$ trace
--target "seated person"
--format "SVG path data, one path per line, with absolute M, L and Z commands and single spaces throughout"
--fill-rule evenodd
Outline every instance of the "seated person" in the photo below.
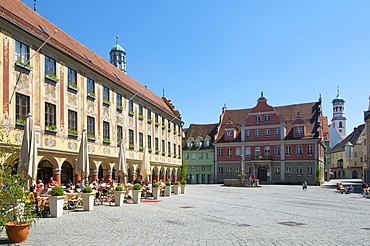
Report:
M 88 180 L 85 180 L 85 182 L 81 187 L 81 191 L 83 191 L 83 189 L 87 186 L 92 186 L 90 185 Z
M 36 190 L 34 186 L 31 186 L 29 192 L 27 196 L 27 199 L 31 201 L 31 203 L 35 203 L 36 201 L 36 199 L 37 195 Z
M 340 186 L 338 182 L 336 185 L 336 189 L 339 190 L 340 190 Z
M 44 188 L 41 192 L 40 195 L 41 197 L 45 197 L 50 196 L 51 189 L 49 189 L 49 185 L 47 183 L 46 185 L 45 183 Z
M 91 183 L 91 186 L 94 188 L 92 189 L 98 190 L 98 189 L 100 185 L 99 179 L 97 179 Z
M 51 176 L 49 183 L 48 182 L 49 187 L 51 187 L 58 186 L 58 182 L 54 180 L 53 179 Z
M 74 189 L 75 188 L 72 182 L 70 181 L 72 180 L 68 180 L 65 185 L 67 191 L 68 191 L 72 192 Z
M 36 185 L 36 191 L 41 191 L 44 187 L 44 183 L 43 185 L 42 180 L 38 180 L 37 184 Z

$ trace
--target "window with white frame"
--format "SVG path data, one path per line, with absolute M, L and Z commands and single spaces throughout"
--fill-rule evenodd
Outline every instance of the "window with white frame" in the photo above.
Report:
M 200 147 L 200 141 L 196 141 L 196 147 Z
M 286 172 L 286 175 L 291 175 L 292 173 L 292 167 L 290 166 L 286 166 L 286 170 L 285 168 Z
M 28 46 L 24 44 L 19 42 L 20 41 L 15 41 L 15 54 L 16 62 L 25 63 L 29 60 L 30 55 L 29 48 Z
M 280 135 L 280 129 L 274 129 L 274 135 L 275 137 L 279 137 Z
M 206 154 L 206 159 L 210 159 L 211 157 L 210 158 L 210 153 L 208 151 Z
M 189 142 L 191 141 L 187 142 L 187 148 L 190 148 L 191 146 L 191 142 Z
M 261 147 L 255 147 L 255 156 L 260 156 L 261 155 L 260 148 Z
M 275 166 L 274 169 L 274 174 L 276 175 L 280 175 L 281 171 L 280 166 Z
M 205 147 L 208 147 L 210 144 L 210 140 L 206 140 L 205 143 Z
M 297 156 L 301 156 L 302 154 L 302 146 L 301 145 L 297 145 L 296 148 L 296 154 Z
M 232 155 L 232 149 L 231 148 L 227 148 L 227 157 L 231 157 Z
M 261 119 L 261 117 L 259 116 L 255 116 L 255 123 L 260 123 Z
M 296 130 L 296 135 L 302 135 L 303 133 L 303 129 L 301 127 L 297 127 Z
M 241 154 L 241 148 L 236 148 L 236 156 L 240 156 Z
M 218 167 L 218 174 L 222 175 L 223 173 L 223 167 Z
M 270 154 L 270 147 L 268 146 L 269 147 L 264 147 L 264 156 L 269 156 Z
M 260 137 L 260 130 L 255 130 L 255 137 L 258 138 Z
M 291 155 L 291 146 L 286 146 L 286 155 Z
M 227 138 L 232 138 L 233 136 L 232 131 L 227 131 Z
M 265 115 L 264 118 L 264 122 L 268 123 L 269 121 L 270 123 L 270 116 L 269 115 Z
M 200 171 L 200 166 L 196 166 L 196 171 Z
M 223 157 L 223 150 L 224 149 L 220 148 L 218 150 L 218 157 Z
M 264 135 L 265 137 L 269 137 L 270 135 L 270 130 L 269 129 L 265 129 L 264 131 Z
M 297 166 L 297 175 L 302 175 L 303 173 L 303 171 L 302 166 Z
M 307 169 L 307 175 L 313 175 L 313 166 L 308 166 Z
M 313 155 L 313 145 L 308 145 L 307 148 L 307 155 Z
M 195 166 L 191 166 L 191 171 L 195 171 Z
M 198 155 L 198 159 L 203 159 L 203 153 L 199 153 Z
M 245 149 L 246 155 L 247 157 L 251 156 L 251 147 L 246 147 Z
M 212 167 L 211 166 L 207 166 L 207 171 L 212 171 Z
M 201 166 L 201 171 L 206 171 L 206 166 Z
M 280 154 L 280 146 L 274 146 L 274 154 L 275 156 L 279 156 Z
M 251 131 L 250 130 L 246 130 L 245 132 L 245 136 L 246 138 L 250 138 L 251 136 Z
M 194 153 L 192 153 L 192 159 L 195 160 L 196 158 L 196 154 Z
M 187 159 L 188 161 L 189 157 L 189 153 L 186 153 L 185 155 L 185 159 Z
M 228 166 L 230 167 L 227 167 L 227 174 L 230 175 L 232 174 L 232 167 Z

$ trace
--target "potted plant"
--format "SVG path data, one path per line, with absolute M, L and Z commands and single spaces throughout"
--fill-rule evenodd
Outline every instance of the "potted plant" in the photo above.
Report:
M 168 180 L 166 183 L 165 190 L 165 195 L 167 196 L 171 196 L 171 188 L 172 190 L 171 184 Z
M 153 197 L 154 199 L 158 199 L 160 197 L 160 193 L 161 189 L 159 184 L 156 182 L 157 183 L 153 183 L 152 188 Z
M 133 190 L 132 194 L 133 192 L 133 203 L 135 204 L 139 204 L 140 202 L 142 190 L 142 185 L 141 185 L 137 183 L 138 184 L 134 184 Z
M 176 195 L 180 194 L 180 183 L 178 182 L 174 182 L 174 194 Z
M 50 194 L 51 195 L 49 198 L 49 203 L 50 213 L 51 217 L 53 217 L 57 218 L 62 216 L 63 212 L 63 208 L 65 196 L 64 195 L 64 191 L 61 187 L 57 186 L 53 187 L 52 188 Z
M 84 211 L 91 211 L 93 210 L 94 200 L 94 196 L 92 187 L 88 186 L 87 186 L 83 188 L 82 195 L 82 200 Z
M 36 202 L 28 199 L 28 188 L 26 180 L 22 177 L 18 175 L 12 175 L 12 171 L 14 170 L 14 164 L 12 165 L 2 162 L 0 166 L 0 178 L 1 182 L 0 191 L 0 232 L 5 228 L 9 239 L 11 243 L 17 243 L 26 241 L 30 227 L 36 222 L 37 213 L 36 212 Z M 2 160 L 6 160 L 9 154 L 2 150 L 0 150 L 0 156 Z M 12 152 L 16 153 L 12 146 L 10 148 Z M 2 139 L 4 133 L 0 133 Z
M 115 190 L 114 193 L 115 202 L 115 206 L 122 206 L 123 204 L 124 196 L 125 192 L 123 186 L 118 185 Z
M 181 194 L 185 194 L 186 192 L 186 180 L 184 179 L 182 180 L 181 181 Z

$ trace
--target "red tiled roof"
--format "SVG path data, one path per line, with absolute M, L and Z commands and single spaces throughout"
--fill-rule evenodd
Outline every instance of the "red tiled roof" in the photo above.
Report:
M 121 71 L 109 62 L 79 42 L 65 32 L 18 0 L 1 0 L 0 11 L 2 17 L 5 18 L 19 26 L 43 41 L 45 41 L 49 36 L 42 31 L 41 26 L 51 35 L 56 29 L 57 32 L 48 42 L 51 46 L 72 57 L 86 66 L 89 67 L 115 83 L 120 85 L 134 94 L 142 89 L 142 90 L 137 96 L 155 105 L 155 106 L 173 116 L 177 115 L 162 99 L 144 86 L 129 76 Z M 120 79 L 117 79 L 114 74 L 117 74 Z
M 203 149 L 205 145 L 201 145 L 200 148 L 195 148 L 193 145 L 191 148 L 187 148 L 186 143 L 188 139 L 194 140 L 198 138 L 203 139 L 208 136 L 210 137 L 210 142 L 212 143 L 214 139 L 215 133 L 216 135 L 218 123 L 214 124 L 190 124 L 189 128 L 188 129 L 184 129 L 185 134 L 185 138 L 183 140 L 183 150 L 198 149 Z M 208 146 L 211 147 L 211 146 L 212 145 Z
M 313 138 L 318 137 L 318 131 L 317 131 L 319 124 L 318 120 L 321 115 L 319 106 L 320 102 L 314 102 L 312 103 L 308 103 L 289 105 L 285 106 L 273 107 L 273 108 L 277 113 L 280 117 L 284 117 L 286 123 L 287 129 L 287 135 L 285 139 L 293 139 L 292 128 L 293 121 L 297 118 L 299 112 L 300 117 L 305 121 L 306 125 L 306 136 L 303 138 Z M 219 143 L 224 142 L 228 142 L 230 141 L 225 141 L 224 137 L 225 133 L 224 129 L 227 122 L 229 118 L 234 123 L 237 130 L 237 138 L 231 142 L 241 142 L 240 123 L 247 118 L 252 109 L 243 109 L 241 110 L 226 110 L 221 122 L 217 137 L 215 141 Z

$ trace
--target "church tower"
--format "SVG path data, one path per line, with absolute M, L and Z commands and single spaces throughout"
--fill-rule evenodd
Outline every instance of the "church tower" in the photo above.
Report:
M 346 136 L 346 119 L 344 115 L 344 108 L 345 100 L 340 97 L 339 94 L 339 88 L 338 86 L 337 93 L 337 97 L 332 100 L 333 108 L 333 117 L 331 121 L 332 124 L 331 124 L 334 129 L 338 132 L 340 136 Z
M 125 73 L 126 73 L 126 53 L 124 49 L 118 44 L 118 34 L 116 37 L 116 43 L 112 48 L 109 54 L 110 54 L 110 63 L 117 67 L 118 68 Z

